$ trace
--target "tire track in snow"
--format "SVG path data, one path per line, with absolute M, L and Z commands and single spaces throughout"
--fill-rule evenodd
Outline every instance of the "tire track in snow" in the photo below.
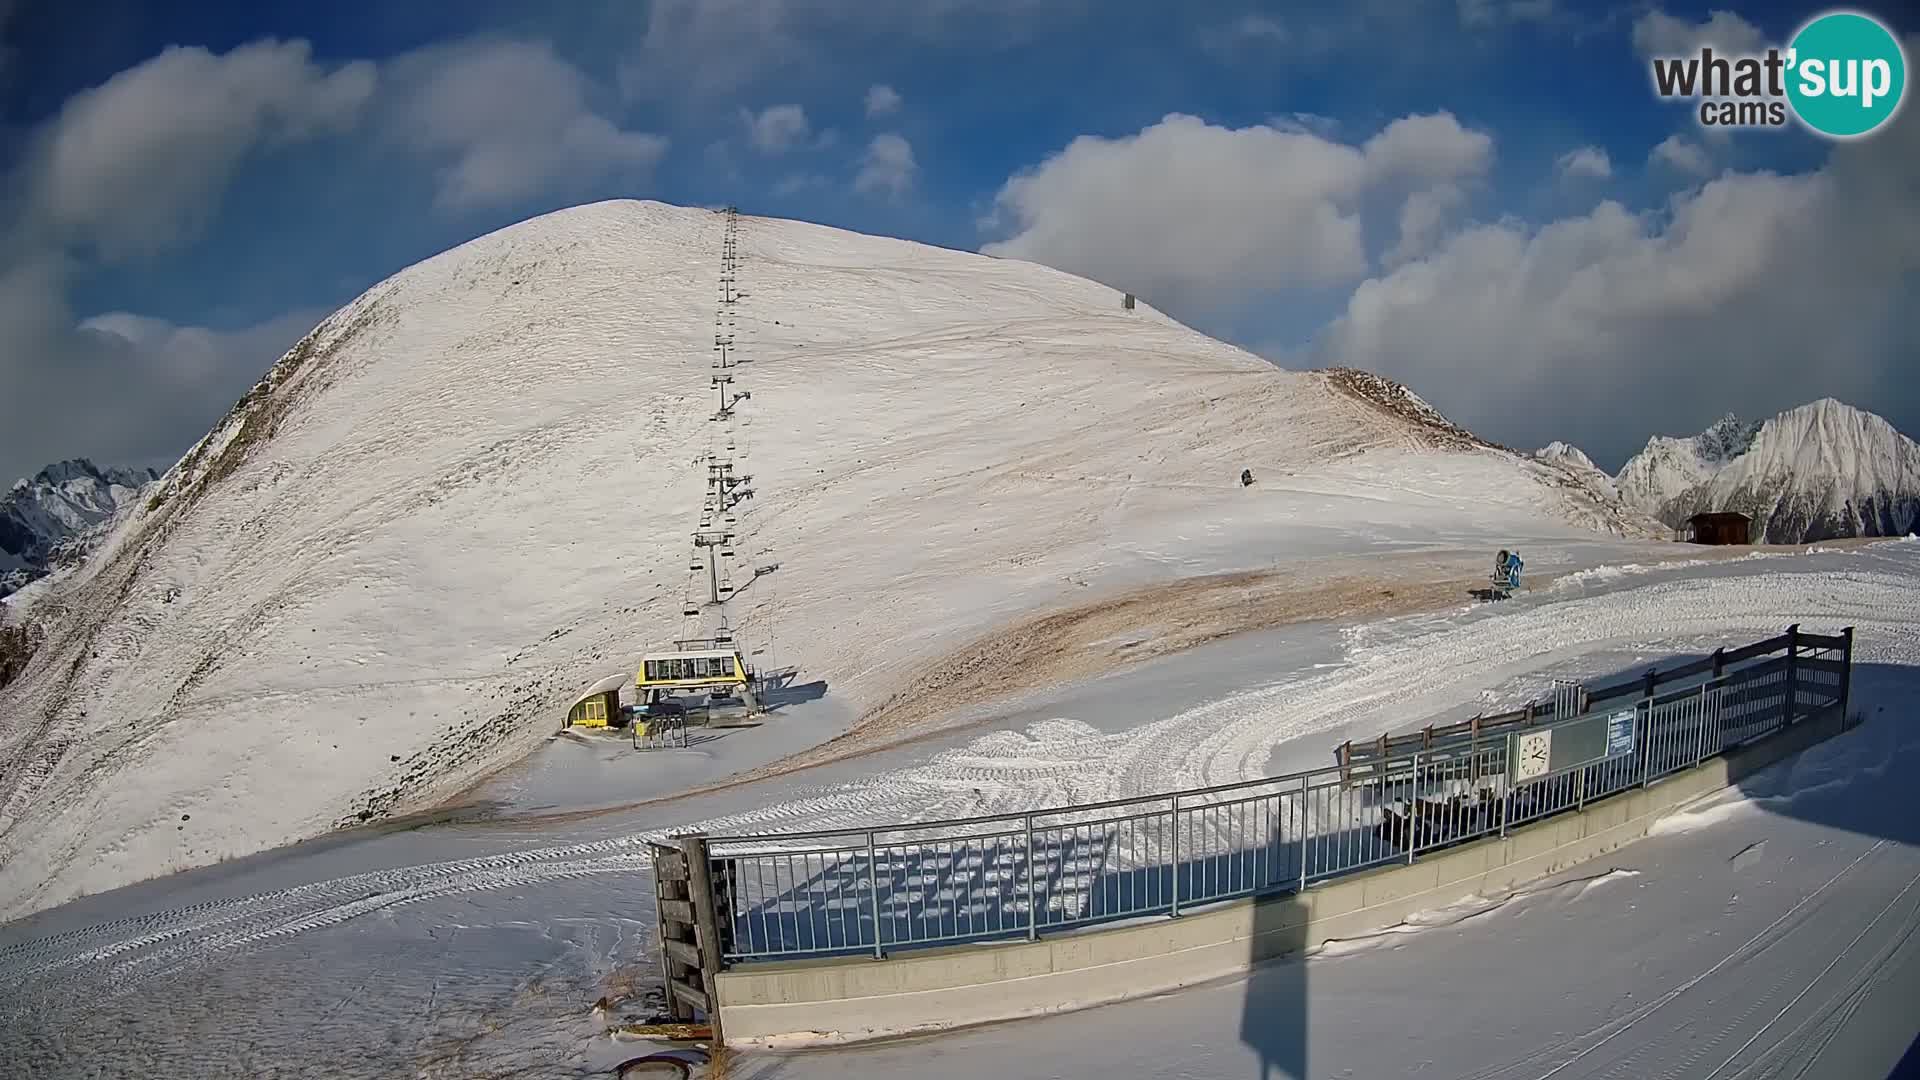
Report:
M 694 826 L 716 834 L 756 835 L 800 825 L 822 829 L 1026 810 L 1261 778 L 1276 747 L 1311 735 L 1331 735 L 1324 764 L 1340 734 L 1404 730 L 1424 716 L 1476 699 L 1484 687 L 1585 653 L 1637 644 L 1641 651 L 1674 651 L 1677 642 L 1697 646 L 1770 635 L 1797 621 L 1813 631 L 1855 625 L 1861 654 L 1920 625 L 1920 600 L 1912 586 L 1913 572 L 1839 571 L 1772 573 L 1665 582 L 1478 619 L 1350 650 L 1346 666 L 1321 674 L 1239 693 L 1164 719 L 1109 735 L 1076 720 L 1056 719 L 1021 732 L 1001 730 L 897 772 L 804 791 L 783 803 L 707 820 Z
M 1666 649 L 1678 640 L 1723 641 L 1732 636 L 1772 634 L 1789 622 L 1851 623 L 1858 628 L 1860 658 L 1892 654 L 1920 618 L 1920 595 L 1910 588 L 1914 574 L 1875 571 L 1759 575 L 1664 583 L 1412 633 L 1402 640 L 1350 649 L 1346 665 L 1330 672 L 1253 690 L 1124 732 L 1109 734 L 1077 721 L 1052 718 L 1019 731 L 996 731 L 914 767 L 837 786 L 804 790 L 782 803 L 702 823 L 707 832 L 750 833 L 1018 811 L 1260 777 L 1275 746 L 1292 739 L 1355 725 L 1392 726 L 1421 704 L 1455 703 L 1494 677 L 1628 641 Z M 106 922 L 0 947 L 0 981 L 47 997 L 105 989 L 113 997 L 162 975 L 211 964 L 236 950 L 267 947 L 375 912 L 457 895 L 625 873 L 650 874 L 647 832 L 376 871 Z
M 573 845 L 523 850 L 482 857 L 376 871 L 269 892 L 221 899 L 76 929 L 0 948 L 0 983 L 47 982 L 77 986 L 106 982 L 118 991 L 138 984 L 130 976 L 144 965 L 163 964 L 167 971 L 210 961 L 224 952 L 335 925 L 371 912 L 459 894 L 533 885 L 608 873 L 651 873 L 651 858 L 639 836 L 627 836 Z

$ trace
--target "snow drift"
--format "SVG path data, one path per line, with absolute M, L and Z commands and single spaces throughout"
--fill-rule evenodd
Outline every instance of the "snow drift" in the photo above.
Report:
M 1787 411 L 1761 423 L 1744 423 L 1729 415 L 1693 438 L 1654 437 L 1617 475 L 1617 490 L 1625 500 L 1678 529 L 1695 513 L 1733 510 L 1752 517 L 1754 541 L 1781 544 L 1860 536 L 1901 536 L 1920 528 L 1920 447 L 1881 417 L 1828 397 Z
M 32 624 L 32 655 L 0 702 L 0 916 L 436 802 L 553 732 L 572 691 L 677 634 L 713 422 L 712 362 L 723 216 L 653 203 L 612 201 L 551 214 L 472 241 L 384 280 L 315 328 L 112 530 L 88 561 L 28 587 L 6 617 Z M 793 666 L 854 714 L 911 685 L 918 668 L 973 636 L 1073 594 L 1345 547 L 1358 529 L 1426 540 L 1443 528 L 1566 536 L 1583 527 L 1629 529 L 1632 516 L 1550 464 L 1463 438 L 1391 383 L 1282 371 L 1093 283 L 1042 267 L 786 221 L 742 218 L 737 337 L 739 470 L 752 478 L 735 548 L 733 622 L 757 664 Z

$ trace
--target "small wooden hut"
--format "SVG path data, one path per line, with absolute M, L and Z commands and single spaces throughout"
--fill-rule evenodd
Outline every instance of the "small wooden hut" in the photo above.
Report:
M 1735 512 L 1707 512 L 1693 515 L 1689 520 L 1690 541 L 1697 544 L 1724 545 L 1744 545 L 1750 543 L 1752 520 L 1748 515 Z

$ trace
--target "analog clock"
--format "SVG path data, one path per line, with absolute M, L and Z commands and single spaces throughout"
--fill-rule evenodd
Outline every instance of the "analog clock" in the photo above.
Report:
M 1514 780 L 1524 781 L 1546 774 L 1549 770 L 1551 739 L 1550 729 L 1521 734 L 1518 738 L 1516 748 L 1516 764 Z

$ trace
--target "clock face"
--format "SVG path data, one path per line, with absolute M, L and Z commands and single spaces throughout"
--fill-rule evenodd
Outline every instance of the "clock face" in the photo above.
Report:
M 1548 772 L 1550 757 L 1551 731 L 1537 731 L 1520 735 L 1517 742 L 1515 780 L 1525 780 L 1540 776 Z

